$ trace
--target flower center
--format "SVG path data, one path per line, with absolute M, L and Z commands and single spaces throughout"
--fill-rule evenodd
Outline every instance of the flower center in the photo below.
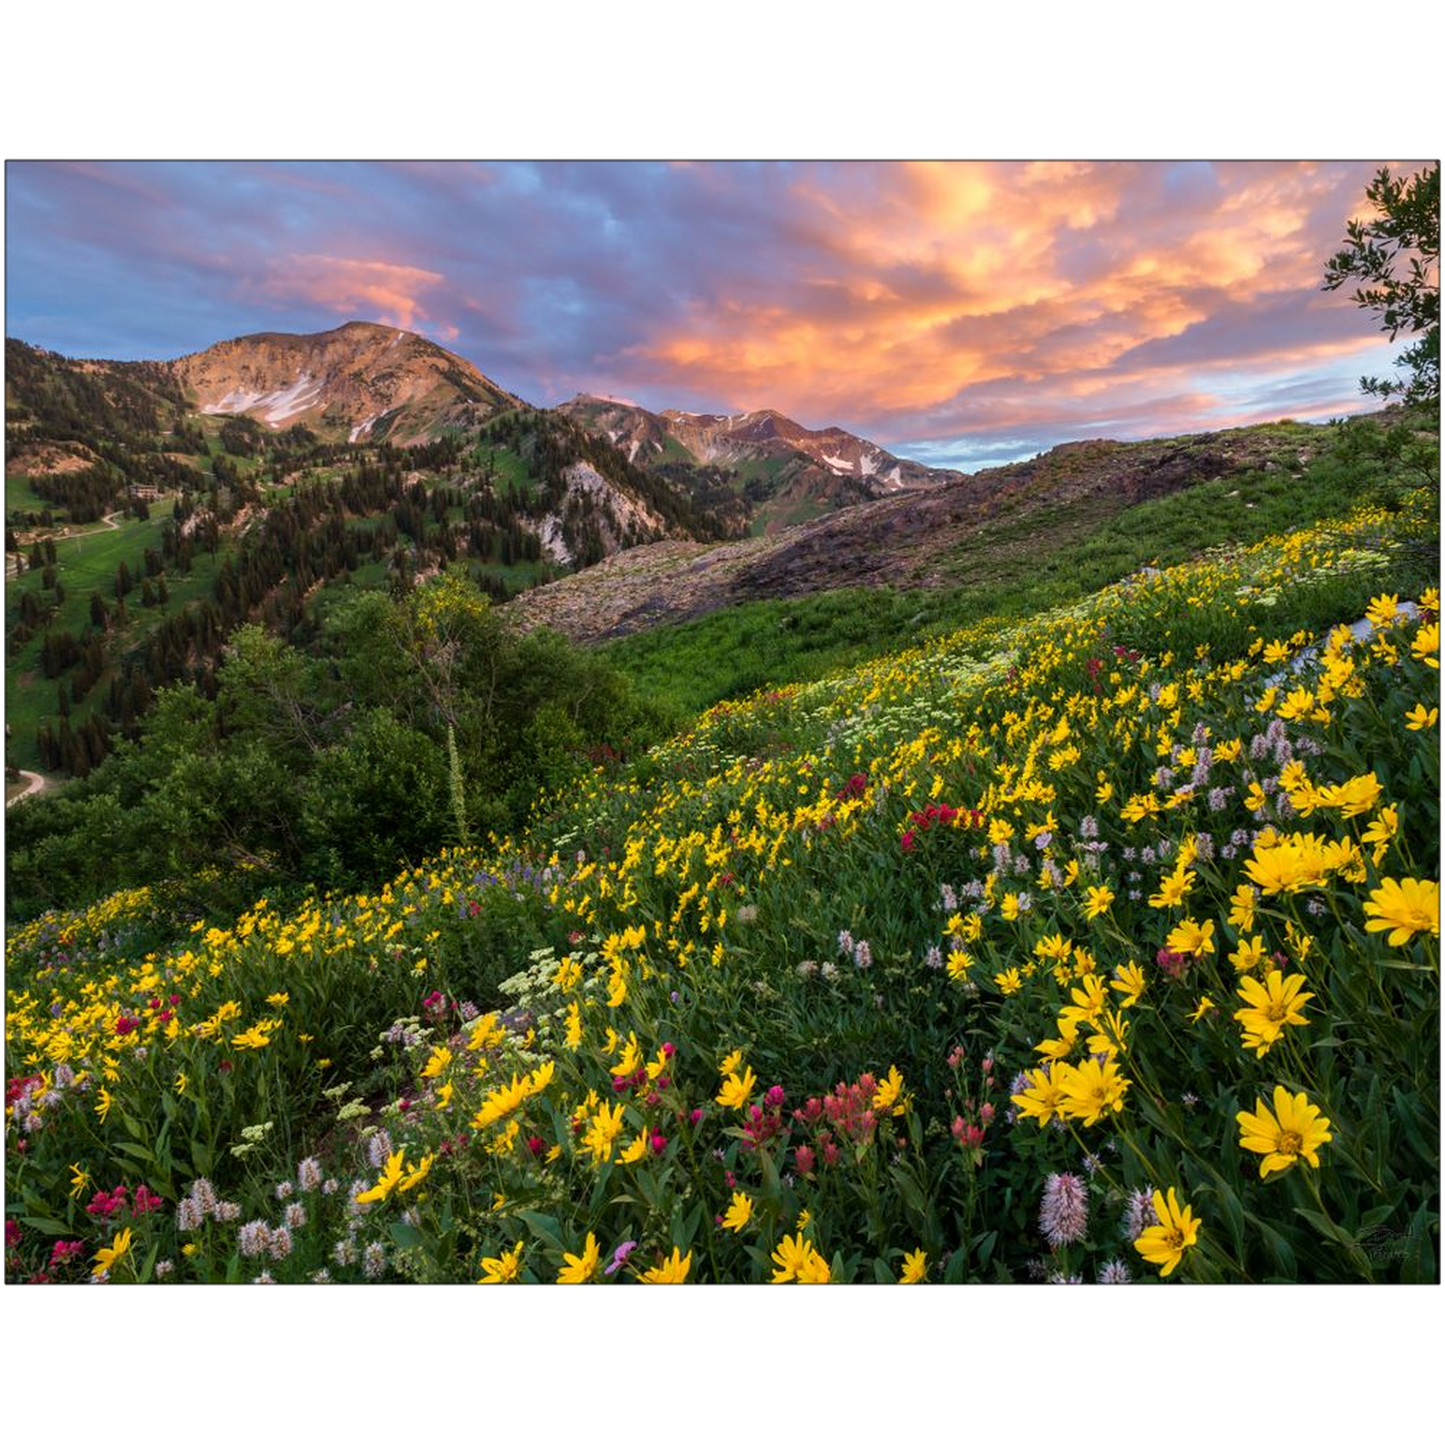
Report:
M 1182 1250 L 1184 1242 L 1182 1230 L 1176 1228 L 1169 1231 L 1165 1237 L 1165 1241 L 1168 1247 L 1172 1250 Z
M 1302 1144 L 1302 1138 L 1298 1133 L 1291 1131 L 1282 1131 L 1276 1145 L 1276 1153 L 1294 1156 L 1299 1154 Z

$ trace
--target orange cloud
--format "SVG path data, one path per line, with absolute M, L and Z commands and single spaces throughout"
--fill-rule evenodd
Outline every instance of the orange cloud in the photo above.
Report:
M 290 256 L 274 264 L 258 290 L 273 300 L 287 302 L 306 301 L 342 315 L 359 316 L 411 330 L 419 319 L 430 319 L 419 295 L 445 281 L 443 274 L 418 267 L 384 261 L 311 254 Z M 458 333 L 454 327 L 442 329 L 454 338 Z
M 709 300 L 694 298 L 684 316 L 618 353 L 630 380 L 675 385 L 743 407 L 773 405 L 819 420 L 947 410 L 972 388 L 1008 381 L 1076 394 L 1182 379 L 1222 366 L 1308 364 L 1374 345 L 1368 326 L 1343 336 L 1344 321 L 1277 344 L 1250 327 L 1244 308 L 1273 306 L 1283 294 L 1317 294 L 1328 239 L 1344 229 L 1342 168 L 1305 164 L 1246 163 L 1218 168 L 1137 163 L 925 163 L 804 174 L 793 186 L 789 228 L 809 255 L 796 276 Z M 1239 354 L 1144 362 L 1146 349 L 1190 337 L 1227 312 L 1243 337 Z

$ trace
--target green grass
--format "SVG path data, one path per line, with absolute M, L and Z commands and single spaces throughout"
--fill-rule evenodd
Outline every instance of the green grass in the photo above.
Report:
M 735 469 L 737 490 L 741 491 L 747 482 L 757 479 L 763 479 L 775 488 L 779 483 L 783 475 L 797 461 L 795 456 L 783 456 L 781 457 L 762 457 L 752 458 L 739 464 Z
M 6 475 L 5 480 L 5 507 L 7 517 L 15 513 L 42 512 L 48 508 L 57 516 L 63 515 L 63 510 L 55 503 L 39 495 L 33 488 L 28 477 L 19 475 Z
M 665 437 L 660 460 L 666 462 L 679 462 L 696 465 L 698 460 L 685 446 L 670 434 Z
M 832 508 L 812 498 L 804 497 L 788 501 L 771 501 L 763 503 L 750 523 L 749 532 L 751 536 L 761 536 L 769 532 L 800 525 L 832 512 Z
M 506 497 L 514 502 L 530 497 L 536 485 L 523 458 L 511 450 L 498 447 L 489 450 L 485 455 L 490 455 L 496 474 L 492 484 L 499 497 Z
M 557 575 L 557 569 L 543 559 L 535 562 L 523 561 L 508 565 L 497 563 L 488 563 L 481 570 L 500 579 L 514 592 L 551 580 Z

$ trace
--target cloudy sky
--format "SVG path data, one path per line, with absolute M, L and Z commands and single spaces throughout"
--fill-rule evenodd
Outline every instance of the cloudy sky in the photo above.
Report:
M 924 462 L 970 467 L 1017 458 L 1074 437 L 1160 435 L 1287 416 L 1312 420 L 1363 409 L 1357 378 L 1387 370 L 1393 347 L 1346 295 L 1319 291 L 1321 274 L 1378 163 L 384 163 L 10 163 L 7 167 L 7 334 L 71 355 L 161 359 L 257 330 L 315 331 L 357 318 L 413 328 L 456 350 L 505 387 L 541 405 L 587 390 L 659 407 L 728 411 L 772 406 L 811 426 L 838 424 Z

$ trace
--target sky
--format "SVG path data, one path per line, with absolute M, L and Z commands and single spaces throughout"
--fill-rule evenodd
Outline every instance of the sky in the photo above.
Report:
M 771 406 L 810 426 L 838 425 L 928 464 L 976 469 L 1078 438 L 1159 436 L 1281 418 L 1316 420 L 1370 408 L 1358 378 L 1389 371 L 1394 348 L 1346 292 L 1322 293 L 1319 280 L 1380 162 L 1153 162 L 7 163 L 6 334 L 73 356 L 169 358 L 251 331 L 320 331 L 356 318 L 413 329 L 460 353 L 500 385 L 542 406 L 588 391 L 656 408 L 733 412 Z

